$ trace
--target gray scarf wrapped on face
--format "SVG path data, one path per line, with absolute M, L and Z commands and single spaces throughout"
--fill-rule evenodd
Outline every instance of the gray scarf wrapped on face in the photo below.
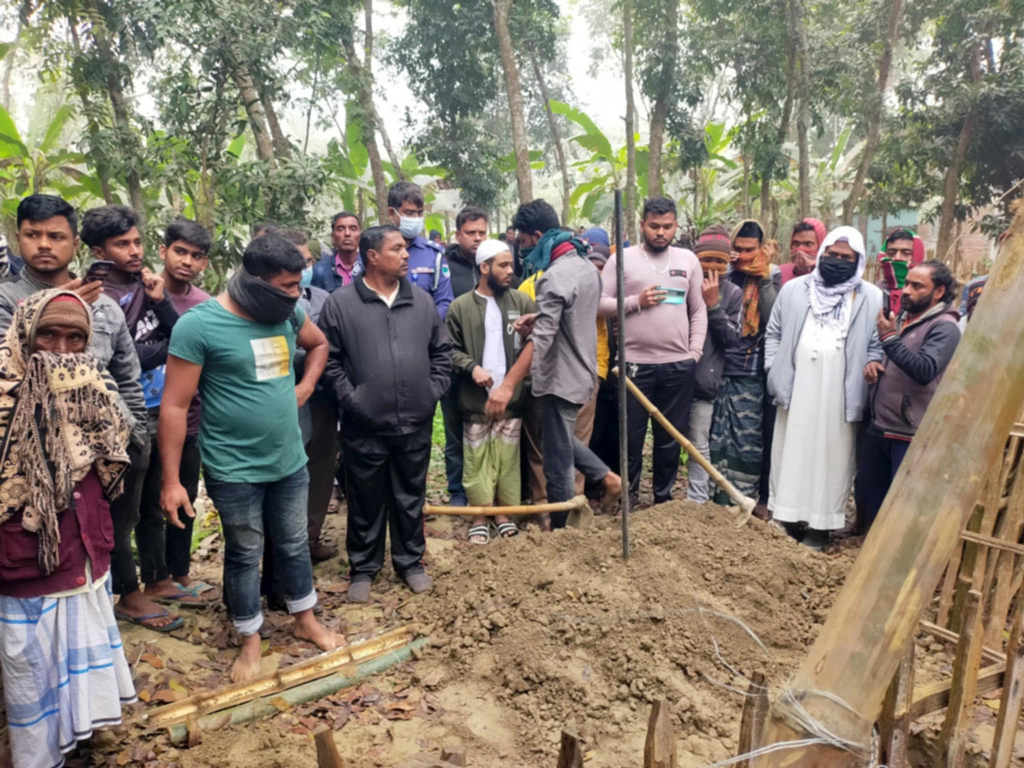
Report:
M 228 281 L 228 294 L 248 315 L 258 322 L 271 325 L 280 323 L 288 319 L 294 311 L 298 297 L 293 297 L 281 289 L 247 272 L 243 267 Z

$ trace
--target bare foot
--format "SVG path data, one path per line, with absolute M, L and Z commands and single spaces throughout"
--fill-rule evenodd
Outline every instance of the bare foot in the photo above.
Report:
M 257 633 L 242 638 L 240 654 L 232 666 L 230 675 L 232 682 L 238 683 L 247 681 L 259 676 L 261 667 L 261 636 Z
M 345 638 L 341 635 L 330 630 L 318 622 L 311 609 L 294 615 L 295 621 L 293 632 L 295 638 L 313 643 L 323 651 L 332 651 L 345 643 Z
M 117 611 L 132 618 L 136 618 L 152 614 L 161 614 L 153 618 L 143 621 L 142 626 L 154 629 L 164 627 L 171 624 L 178 618 L 178 614 L 167 611 L 161 606 L 145 596 L 140 590 L 122 596 L 116 606 Z

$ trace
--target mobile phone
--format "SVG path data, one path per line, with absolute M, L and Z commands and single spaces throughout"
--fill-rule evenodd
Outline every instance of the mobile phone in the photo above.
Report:
M 100 260 L 92 263 L 85 274 L 83 280 L 84 283 L 103 281 L 115 265 L 113 261 L 108 261 Z

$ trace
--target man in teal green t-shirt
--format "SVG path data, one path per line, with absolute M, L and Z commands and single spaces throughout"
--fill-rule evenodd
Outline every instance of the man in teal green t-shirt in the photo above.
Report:
M 242 269 L 229 280 L 228 292 L 189 311 L 178 320 L 171 337 L 158 432 L 163 471 L 161 505 L 171 524 L 181 527 L 179 511 L 195 516 L 179 477 L 181 452 L 186 433 L 188 407 L 198 389 L 203 405 L 199 442 L 207 490 L 220 515 L 225 538 L 224 591 L 229 614 L 242 641 L 241 653 L 230 674 L 236 683 L 259 675 L 261 653 L 259 631 L 262 624 L 259 563 L 265 540 L 274 548 L 275 572 L 280 574 L 289 612 L 295 616 L 295 635 L 328 651 L 338 646 L 342 639 L 321 625 L 312 613 L 316 603 L 306 526 L 308 475 L 298 420 L 298 408 L 308 400 L 324 368 L 328 349 L 326 339 L 297 304 L 305 261 L 295 246 L 277 234 L 266 234 L 252 241 L 244 252 Z M 304 377 L 296 386 L 292 365 L 296 344 L 306 350 Z

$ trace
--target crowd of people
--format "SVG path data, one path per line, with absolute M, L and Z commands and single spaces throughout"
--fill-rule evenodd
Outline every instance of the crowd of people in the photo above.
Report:
M 627 377 L 744 494 L 759 499 L 757 513 L 816 550 L 845 525 L 852 491 L 862 533 L 870 527 L 948 363 L 985 283 L 969 283 L 961 301 L 949 268 L 926 258 L 921 238 L 902 228 L 888 234 L 877 286 L 863 279 L 870 256 L 859 231 L 807 219 L 793 227 L 788 262 L 773 264 L 778 248 L 756 219 L 682 236 L 674 201 L 660 197 L 643 203 L 640 242 L 616 252 L 603 228 L 569 231 L 543 199 L 521 204 L 508 230 L 493 239 L 487 212 L 469 205 L 458 214 L 452 245 L 423 236 L 425 199 L 417 185 L 401 181 L 388 190 L 388 225 L 367 227 L 353 213 L 340 212 L 331 220 L 331 245 L 313 251 L 306 233 L 260 222 L 225 292 L 213 298 L 195 284 L 207 266 L 211 235 L 197 223 L 180 218 L 165 225 L 159 274 L 147 268 L 139 212 L 117 204 L 78 213 L 62 198 L 35 193 L 17 205 L 17 249 L 0 266 L 0 662 L 14 766 L 58 766 L 79 739 L 119 721 L 121 705 L 134 695 L 116 621 L 168 633 L 183 625 L 176 608 L 224 603 L 242 648 L 230 676 L 240 682 L 258 675 L 264 607 L 293 615 L 295 636 L 330 651 L 344 640 L 319 621 L 312 565 L 339 552 L 321 533 L 337 482 L 347 501 L 348 600 L 366 603 L 384 563 L 388 533 L 393 569 L 414 594 L 432 589 L 425 565 L 424 507 L 434 411 L 443 412 L 448 503 L 469 508 L 468 542 L 482 547 L 520 531 L 503 507 L 566 501 L 583 492 L 612 514 L 623 492 L 639 501 L 646 430 L 653 429 L 651 485 L 655 504 L 674 498 L 681 446 L 631 397 L 627 415 L 628 477 L 619 477 L 616 363 L 624 344 Z M 190 549 L 200 473 L 224 531 L 223 590 L 190 577 Z M 690 461 L 685 494 L 692 502 L 728 501 L 704 471 Z M 537 516 L 544 530 L 565 527 L 568 512 Z M 71 273 L 81 240 L 92 258 L 82 275 Z M 621 258 L 625 277 L 622 297 L 613 278 Z M 625 304 L 625 326 L 615 325 L 618 301 Z

